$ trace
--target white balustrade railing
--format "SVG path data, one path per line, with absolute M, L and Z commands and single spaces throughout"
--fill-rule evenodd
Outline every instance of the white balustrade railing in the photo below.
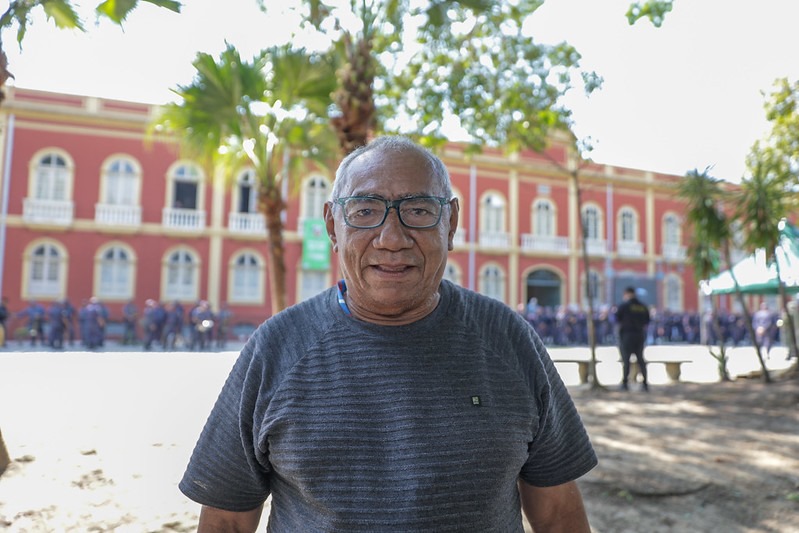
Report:
M 568 254 L 570 250 L 568 238 L 561 236 L 542 236 L 531 234 L 522 234 L 521 239 L 521 247 L 523 251 L 542 252 Z
M 686 249 L 684 246 L 673 244 L 664 244 L 662 252 L 663 258 L 667 260 L 678 261 L 682 261 L 686 259 Z
M 74 214 L 74 205 L 72 201 L 52 200 L 44 200 L 32 198 L 25 198 L 23 201 L 23 221 L 31 223 L 66 225 L 72 224 Z
M 607 242 L 603 239 L 587 239 L 586 242 L 587 253 L 590 255 L 598 255 L 603 256 L 607 254 Z
M 266 235 L 265 216 L 261 213 L 229 213 L 228 227 L 230 231 L 236 233 Z
M 101 204 L 95 204 L 95 205 L 95 221 L 99 224 L 115 226 L 139 226 L 141 223 L 141 206 Z
M 506 232 L 481 232 L 479 236 L 479 245 L 488 248 L 510 248 L 510 234 Z
M 205 211 L 181 208 L 163 208 L 163 218 L 162 222 L 163 226 L 168 228 L 187 231 L 199 231 L 205 228 Z
M 617 251 L 620 256 L 629 257 L 639 257 L 643 256 L 643 243 L 639 242 L 631 241 L 619 241 L 617 244 Z

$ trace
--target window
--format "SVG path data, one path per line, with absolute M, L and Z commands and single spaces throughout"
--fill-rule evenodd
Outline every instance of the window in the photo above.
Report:
M 485 233 L 501 233 L 505 231 L 505 201 L 501 196 L 495 193 L 489 193 L 484 198 L 481 207 L 481 230 Z
M 171 175 L 172 183 L 172 207 L 182 209 L 196 210 L 200 204 L 199 191 L 200 193 L 199 184 L 202 180 L 202 176 L 199 170 L 195 165 L 181 164 L 174 169 Z
M 104 185 L 104 203 L 117 206 L 130 206 L 138 204 L 138 196 L 140 173 L 134 162 L 128 158 L 119 157 L 111 160 L 105 167 L 103 171 Z
M 583 208 L 583 225 L 586 239 L 596 240 L 600 239 L 601 232 L 600 225 L 600 215 L 597 207 L 588 205 Z
M 258 196 L 256 175 L 254 169 L 247 169 L 238 175 L 236 192 L 238 193 L 235 212 L 240 213 L 258 213 Z
M 27 257 L 28 293 L 30 297 L 62 297 L 62 282 L 65 278 L 66 261 L 65 255 L 59 247 L 51 243 L 45 243 L 34 246 Z
M 56 153 L 46 153 L 38 159 L 35 169 L 33 197 L 39 200 L 60 201 L 65 201 L 70 199 L 71 170 L 68 166 L 66 158 Z
M 632 208 L 624 208 L 620 210 L 619 217 L 619 240 L 622 242 L 638 242 L 638 231 L 637 214 Z
M 663 283 L 664 299 L 665 308 L 670 311 L 675 312 L 683 312 L 682 285 L 682 281 L 678 275 L 674 274 L 669 274 L 665 276 Z
M 547 200 L 537 200 L 534 205 L 533 210 L 533 234 L 538 237 L 550 237 L 555 235 L 555 230 L 554 207 L 551 201 Z
M 252 252 L 243 252 L 233 258 L 232 263 L 232 270 L 230 274 L 231 284 L 230 296 L 229 299 L 234 302 L 245 303 L 259 303 L 263 302 L 264 295 L 263 274 L 263 261 L 261 257 Z
M 320 176 L 314 176 L 305 181 L 303 193 L 303 206 L 302 217 L 306 219 L 315 218 L 323 218 L 324 203 L 328 200 L 329 188 L 327 180 Z
M 132 253 L 121 246 L 111 246 L 100 252 L 97 262 L 97 266 L 99 270 L 99 276 L 96 293 L 100 298 L 117 299 L 126 299 L 134 296 L 133 283 L 134 266 L 132 258 Z
M 460 269 L 457 264 L 448 262 L 445 270 L 443 278 L 453 283 L 458 285 L 462 285 L 461 280 L 461 273 Z
M 482 269 L 480 277 L 480 292 L 487 296 L 504 302 L 505 285 L 503 271 L 497 265 L 488 265 Z
M 328 279 L 328 272 L 326 271 L 303 270 L 301 273 L 301 283 L 299 299 L 301 301 L 309 299 L 323 291 L 329 286 Z
M 165 272 L 163 277 L 164 281 L 164 300 L 174 300 L 193 301 L 198 299 L 199 269 L 198 261 L 194 253 L 186 248 L 181 248 L 167 253 L 164 266 Z
M 592 270 L 589 274 L 588 286 L 586 288 L 585 279 L 583 275 L 582 284 L 582 291 L 584 304 L 587 309 L 589 299 L 596 310 L 596 308 L 600 302 L 602 292 L 602 281 L 601 277 L 597 272 Z
M 663 243 L 668 247 L 678 247 L 681 243 L 681 223 L 679 217 L 670 213 L 665 216 L 663 222 Z

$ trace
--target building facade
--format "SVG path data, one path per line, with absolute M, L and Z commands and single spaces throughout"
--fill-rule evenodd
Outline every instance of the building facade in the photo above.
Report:
M 2 218 L 0 224 L 0 284 L 11 311 L 23 309 L 30 301 L 70 300 L 75 305 L 95 295 L 108 306 L 112 320 L 120 318 L 122 306 L 131 299 L 141 306 L 146 298 L 187 303 L 208 299 L 214 309 L 226 303 L 236 323 L 250 328 L 271 315 L 267 269 L 267 240 L 264 219 L 257 209 L 257 183 L 250 169 L 234 175 L 210 175 L 196 162 L 183 158 L 175 140 L 148 137 L 147 130 L 158 108 L 145 104 L 9 87 L 0 111 Z M 673 189 L 678 176 L 592 164 L 577 171 L 583 213 L 578 210 L 577 188 L 568 171 L 573 168 L 567 142 L 554 141 L 548 152 L 507 155 L 496 149 L 469 156 L 461 145 L 449 144 L 439 153 L 451 172 L 454 191 L 460 202 L 460 220 L 454 251 L 450 254 L 446 278 L 516 307 L 535 298 L 540 306 L 586 306 L 585 277 L 590 276 L 591 296 L 598 306 L 616 303 L 624 286 L 635 285 L 643 289 L 648 304 L 676 312 L 697 310 L 697 287 L 684 254 L 683 207 Z M 324 263 L 303 261 L 304 224 L 320 218 L 332 184 L 333 173 L 313 172 L 293 177 L 286 189 L 285 234 L 288 304 L 299 302 L 332 285 L 337 278 L 336 256 Z M 582 261 L 581 217 L 585 223 L 589 268 Z

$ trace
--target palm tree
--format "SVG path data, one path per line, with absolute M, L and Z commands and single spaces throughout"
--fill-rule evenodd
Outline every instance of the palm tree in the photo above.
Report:
M 335 85 L 334 68 L 329 58 L 284 46 L 267 49 L 249 62 L 243 61 L 236 49 L 228 44 L 217 62 L 210 54 L 199 53 L 193 64 L 197 72 L 191 85 L 178 87 L 176 92 L 183 102 L 166 105 L 154 125 L 155 129 L 180 135 L 181 145 L 188 154 L 197 157 L 213 169 L 227 173 L 245 165 L 253 166 L 259 185 L 259 206 L 265 216 L 268 237 L 270 263 L 269 274 L 272 314 L 286 308 L 285 264 L 281 213 L 285 207 L 281 189 L 281 181 L 289 179 L 290 169 L 311 161 L 321 165 L 329 160 L 334 139 L 327 126 L 327 110 L 330 104 L 330 95 Z
M 678 195 L 687 202 L 687 220 L 691 227 L 691 232 L 694 240 L 689 251 L 692 255 L 697 274 L 711 274 L 711 267 L 716 273 L 718 269 L 712 267 L 712 249 L 721 250 L 735 286 L 735 292 L 744 316 L 745 322 L 763 373 L 764 382 L 770 383 L 771 379 L 759 346 L 756 342 L 750 313 L 745 302 L 733 269 L 731 248 L 732 234 L 731 224 L 727 214 L 723 211 L 723 203 L 728 197 L 721 181 L 709 175 L 709 168 L 702 172 L 695 169 L 687 173 L 678 186 Z M 714 356 L 719 361 L 721 378 L 725 379 L 726 369 L 726 355 L 723 347 L 724 339 L 719 339 L 722 346 L 720 354 Z M 714 321 L 718 319 L 714 310 Z
M 787 306 L 788 300 L 785 284 L 783 280 L 778 254 L 782 253 L 781 242 L 782 226 L 790 210 L 789 201 L 791 197 L 789 189 L 790 171 L 785 170 L 780 158 L 773 158 L 769 149 L 756 142 L 748 159 L 750 176 L 742 180 L 740 191 L 735 202 L 737 219 L 742 222 L 744 233 L 744 248 L 751 253 L 761 249 L 765 251 L 767 264 L 774 264 L 776 271 L 779 294 L 787 324 L 787 343 L 792 357 L 798 353 L 792 316 Z
M 689 228 L 688 234 L 693 237 L 688 244 L 688 253 L 696 276 L 700 279 L 708 279 L 719 271 L 718 242 L 731 238 L 727 219 L 723 212 L 717 208 L 724 194 L 719 181 L 708 175 L 707 171 L 701 172 L 695 169 L 687 173 L 684 179 L 677 185 L 678 195 L 687 202 L 686 211 L 686 221 Z M 719 352 L 709 351 L 718 364 L 719 377 L 723 381 L 729 381 L 730 377 L 727 368 L 728 357 L 726 353 L 726 346 L 719 321 L 716 301 L 711 294 L 710 301 L 712 316 L 712 326 L 719 343 Z

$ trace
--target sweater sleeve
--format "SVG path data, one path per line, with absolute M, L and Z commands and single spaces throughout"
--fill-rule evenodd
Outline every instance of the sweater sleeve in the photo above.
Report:
M 186 496 L 200 504 L 237 512 L 246 511 L 256 508 L 266 500 L 270 492 L 268 460 L 264 460 L 268 452 L 257 449 L 258 435 L 254 422 L 262 373 L 262 359 L 256 356 L 259 346 L 255 335 L 241 353 L 233 367 L 201 433 L 179 487 Z
M 597 458 L 579 414 L 548 353 L 536 333 L 531 331 L 535 364 L 531 366 L 530 380 L 534 385 L 533 391 L 539 411 L 538 426 L 534 430 L 534 437 L 528 448 L 528 459 L 519 476 L 526 482 L 535 486 L 554 486 L 574 480 L 591 470 L 597 463 Z

